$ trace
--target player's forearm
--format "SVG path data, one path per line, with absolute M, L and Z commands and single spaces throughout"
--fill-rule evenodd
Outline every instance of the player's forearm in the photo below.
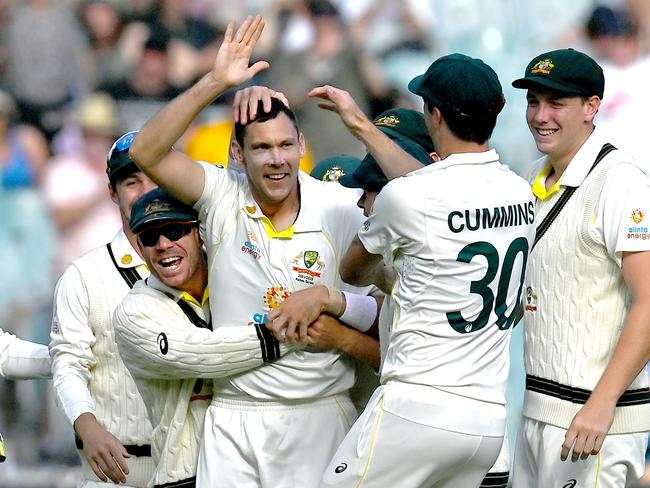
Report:
M 220 327 L 213 331 L 194 327 L 173 327 L 168 323 L 163 333 L 160 328 L 149 329 L 141 322 L 128 324 L 118 307 L 115 323 L 116 339 L 119 351 L 127 367 L 134 377 L 156 379 L 218 378 L 241 373 L 275 360 L 288 352 L 294 346 L 287 344 L 280 344 L 274 340 L 270 332 L 261 337 L 266 327 Z
M 613 355 L 606 369 L 592 394 L 593 398 L 608 402 L 616 402 L 638 375 L 650 359 L 650 314 L 650 297 L 638 299 L 633 302 L 627 317 L 626 322 Z
M 379 341 L 363 333 L 351 328 L 346 328 L 346 331 L 341 341 L 340 350 L 345 353 L 359 360 L 368 364 L 378 370 L 380 363 L 380 354 Z
M 363 142 L 367 149 L 375 159 L 386 176 L 390 180 L 402 176 L 412 171 L 422 168 L 423 166 L 419 161 L 405 151 L 374 125 L 370 120 L 366 119 L 365 121 L 361 121 L 353 130 L 356 136 Z
M 156 166 L 171 149 L 201 111 L 227 90 L 229 87 L 224 81 L 216 80 L 209 72 L 190 88 L 169 103 L 148 121 L 140 131 L 128 152 L 141 169 L 149 176 L 156 178 Z

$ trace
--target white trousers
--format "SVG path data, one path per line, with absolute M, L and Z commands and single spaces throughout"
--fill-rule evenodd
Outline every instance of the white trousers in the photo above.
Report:
M 500 451 L 503 438 L 464 434 L 433 427 L 408 420 L 383 409 L 384 388 L 379 387 L 371 399 L 365 411 L 354 425 L 337 451 L 325 472 L 321 487 L 344 487 L 383 488 L 387 487 L 474 488 L 479 487 L 487 472 L 494 464 Z
M 290 402 L 256 402 L 225 399 L 214 399 L 206 414 L 204 436 L 199 455 L 197 478 L 197 488 L 311 488 L 318 486 L 323 472 L 335 451 L 356 418 L 357 412 L 348 394 L 314 400 Z
M 585 488 L 622 488 L 634 485 L 644 472 L 648 433 L 639 433 L 607 435 L 599 455 L 590 455 L 587 459 L 574 462 L 570 458 L 562 463 L 560 459 L 561 449 L 567 430 L 528 418 L 523 418 L 517 438 L 513 474 L 513 488 L 548 487 Z

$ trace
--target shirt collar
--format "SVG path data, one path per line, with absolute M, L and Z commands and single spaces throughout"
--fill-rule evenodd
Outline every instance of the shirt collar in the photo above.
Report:
M 317 196 L 320 190 L 316 180 L 302 171 L 298 172 L 298 181 L 300 189 L 300 209 L 296 220 L 291 227 L 283 231 L 277 231 L 273 226 L 270 220 L 262 212 L 259 206 L 253 197 L 249 185 L 243 203 L 242 212 L 250 218 L 261 219 L 264 223 L 269 237 L 276 238 L 291 238 L 297 232 L 305 232 L 320 231 L 322 228 L 319 200 Z
M 111 247 L 117 263 L 121 268 L 134 268 L 138 266 L 145 265 L 144 261 L 133 247 L 122 229 L 120 229 L 111 242 Z
M 542 200 L 547 199 L 562 187 L 576 187 L 580 186 L 588 174 L 602 147 L 605 141 L 602 131 L 596 128 L 574 156 L 560 178 L 551 188 L 547 190 L 545 184 L 545 180 L 552 168 L 548 156 L 542 157 L 534 167 L 541 168 L 534 178 L 532 185 L 532 190 L 535 196 Z
M 181 298 L 202 308 L 207 302 L 209 297 L 209 290 L 208 286 L 204 291 L 201 303 L 198 302 L 193 296 L 188 293 L 166 285 L 153 274 L 151 274 L 146 281 L 147 285 L 155 289 L 164 293 L 175 301 L 178 302 Z
M 450 155 L 446 158 L 438 162 L 433 163 L 410 173 L 414 175 L 426 173 L 443 169 L 451 166 L 460 165 L 464 165 L 485 164 L 499 161 L 499 157 L 495 149 L 491 149 L 487 151 L 472 153 L 455 153 Z
M 595 129 L 592 133 L 574 156 L 567 167 L 560 179 L 560 185 L 565 186 L 578 187 L 584 180 L 588 174 L 602 147 L 605 142 L 604 136 L 601 130 Z

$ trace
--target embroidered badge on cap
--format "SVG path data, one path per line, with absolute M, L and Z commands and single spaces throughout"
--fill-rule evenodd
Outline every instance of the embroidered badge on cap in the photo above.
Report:
M 545 59 L 537 62 L 531 69 L 531 73 L 535 73 L 550 74 L 551 70 L 555 67 L 551 60 L 552 59 Z
M 160 212 L 166 212 L 171 210 L 171 207 L 169 203 L 156 199 L 151 202 L 145 209 L 145 216 L 153 213 Z
M 400 120 L 398 116 L 393 114 L 381 117 L 374 122 L 374 125 L 378 126 L 395 127 L 399 125 L 400 124 Z
M 322 181 L 331 182 L 338 182 L 341 177 L 346 175 L 345 171 L 340 166 L 334 166 L 326 171 L 323 176 Z

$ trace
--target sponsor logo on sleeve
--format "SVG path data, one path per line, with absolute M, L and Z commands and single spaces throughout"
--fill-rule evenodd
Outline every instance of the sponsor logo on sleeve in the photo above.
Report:
M 648 227 L 643 225 L 638 225 L 643 223 L 645 218 L 645 214 L 639 207 L 631 212 L 630 218 L 634 224 L 628 228 L 627 239 L 637 239 L 646 240 L 650 239 L 650 234 L 648 231 Z

